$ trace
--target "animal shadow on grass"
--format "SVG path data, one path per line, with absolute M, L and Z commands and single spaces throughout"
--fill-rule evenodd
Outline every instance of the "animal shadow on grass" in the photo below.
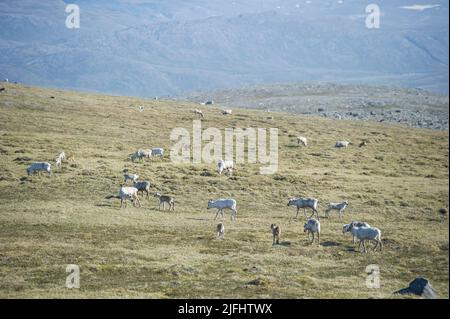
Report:
M 291 242 L 289 241 L 283 241 L 277 244 L 273 245 L 274 247 L 278 246 L 282 246 L 287 247 L 291 246 Z
M 99 203 L 94 206 L 101 207 L 115 207 L 117 206 L 112 203 Z
M 320 243 L 321 246 L 328 247 L 334 247 L 341 246 L 341 244 L 331 241 L 327 241 Z
M 172 210 L 167 208 L 167 204 L 165 210 L 161 205 L 161 209 L 159 209 L 159 206 L 145 207 L 147 210 L 158 213 L 167 213 L 174 214 L 179 212 L 176 210 Z M 144 206 L 143 201 L 141 201 L 141 204 L 143 208 Z

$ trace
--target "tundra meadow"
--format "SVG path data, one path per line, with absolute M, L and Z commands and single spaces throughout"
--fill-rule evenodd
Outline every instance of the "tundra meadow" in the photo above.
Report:
M 0 3 L 0 16 L 0 86 L 0 298 L 80 298 L 217 299 L 410 299 L 424 296 L 394 293 L 419 277 L 428 279 L 435 297 L 449 299 L 449 153 L 448 116 L 448 21 L 442 23 L 442 13 L 448 11 L 448 3 L 423 5 L 381 0 L 377 3 L 346 1 L 260 1 L 228 2 L 216 0 L 164 1 L 47 1 L 22 0 L 16 4 Z M 212 308 L 190 308 L 187 302 L 178 312 L 210 315 Z M 271 304 L 254 304 L 269 312 Z M 371 226 L 349 226 L 355 220 Z M 377 236 L 362 238 L 363 231 Z M 238 306 L 229 304 L 230 315 Z

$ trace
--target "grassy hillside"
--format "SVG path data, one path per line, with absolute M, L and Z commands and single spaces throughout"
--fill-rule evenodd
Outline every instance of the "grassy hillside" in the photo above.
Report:
M 279 127 L 280 165 L 276 175 L 259 175 L 259 165 L 240 165 L 232 178 L 217 175 L 214 165 L 174 165 L 168 157 L 133 164 L 126 156 L 138 148 L 163 147 L 170 150 L 170 130 L 176 126 L 191 129 L 194 115 L 189 112 L 194 106 L 187 103 L 143 100 L 59 91 L 4 84 L 5 89 L 0 98 L 0 297 L 68 297 L 221 298 L 225 297 L 276 298 L 392 298 L 392 292 L 405 286 L 418 275 L 429 279 L 441 297 L 449 298 L 449 221 L 440 222 L 437 209 L 448 206 L 448 132 L 414 129 L 378 123 L 343 121 L 278 113 L 271 113 L 273 120 L 267 119 L 267 112 L 235 109 L 232 116 L 222 117 L 218 107 L 204 107 L 203 127 Z M 313 196 L 319 199 L 321 217 L 327 201 L 347 200 L 351 203 L 341 222 L 336 215 L 322 219 L 322 245 L 309 245 L 303 230 L 303 219 L 289 221 L 296 211 L 286 206 L 290 196 Z M 152 190 L 174 195 L 177 201 L 175 213 L 158 211 L 157 199 L 142 200 L 143 208 L 120 209 L 118 199 L 104 199 L 117 193 L 125 169 L 153 182 Z M 384 252 L 363 254 L 356 251 L 350 237 L 342 235 L 342 224 L 353 220 L 362 220 L 382 229 Z M 215 240 L 214 211 L 206 211 L 207 199 L 232 196 L 238 200 L 238 220 L 231 222 L 227 213 L 224 220 L 226 231 L 225 240 Z M 33 161 L 52 161 L 61 150 L 75 153 L 77 161 L 66 163 L 50 177 L 44 174 L 27 177 L 24 169 Z M 78 264 L 81 270 L 81 289 L 66 289 L 66 264 Z M 381 289 L 367 289 L 365 269 L 368 264 L 379 264 L 381 272 Z M 271 247 L 270 223 L 281 224 L 283 245 Z M 297 148 L 295 138 L 299 133 L 307 136 L 311 145 L 307 148 Z M 355 143 L 345 150 L 332 148 L 336 139 L 346 139 Z M 361 139 L 369 139 L 365 148 L 356 147 Z M 146 105 L 145 112 L 139 112 L 137 105 Z M 257 285 L 248 283 L 259 278 Z

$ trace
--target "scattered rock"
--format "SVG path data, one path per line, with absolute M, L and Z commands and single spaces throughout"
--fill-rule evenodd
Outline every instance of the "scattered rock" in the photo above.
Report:
M 203 171 L 200 175 L 204 177 L 209 177 L 213 175 L 209 172 L 205 170 L 206 171 Z
M 400 123 L 408 126 L 441 130 L 448 130 L 448 96 L 437 93 L 414 89 L 405 89 L 349 85 L 309 85 L 299 84 L 286 86 L 274 85 L 262 85 L 251 88 L 228 91 L 215 91 L 214 95 L 219 103 L 229 106 L 237 106 L 248 108 L 267 109 L 265 100 L 267 96 L 273 95 L 270 100 L 271 109 L 287 111 L 296 114 L 314 114 L 329 118 L 378 121 L 388 123 Z M 197 101 L 204 101 L 208 99 L 209 93 L 205 95 L 191 96 L 186 100 Z
M 261 268 L 256 266 L 251 266 L 253 267 L 247 268 L 242 269 L 247 272 L 256 273 L 265 271 Z
M 13 161 L 22 163 L 24 162 L 28 162 L 32 160 L 31 158 L 25 156 L 23 157 L 18 157 L 13 160 Z
M 247 283 L 249 285 L 261 286 L 266 284 L 266 283 L 263 279 L 259 278 L 255 278 L 257 279 L 252 280 Z
M 194 268 L 178 264 L 176 264 L 169 267 L 168 270 L 171 274 L 175 276 L 186 275 L 191 275 L 196 274 L 199 272 Z
M 412 294 L 423 297 L 429 299 L 434 299 L 438 298 L 438 296 L 435 290 L 431 285 L 427 279 L 420 277 L 419 277 L 415 279 L 409 284 L 409 287 L 398 290 L 399 291 L 394 292 L 394 294 L 399 294 L 403 295 L 408 294 Z
M 440 210 L 439 208 L 439 213 L 442 218 L 446 218 L 448 215 L 448 210 L 445 208 L 441 208 Z

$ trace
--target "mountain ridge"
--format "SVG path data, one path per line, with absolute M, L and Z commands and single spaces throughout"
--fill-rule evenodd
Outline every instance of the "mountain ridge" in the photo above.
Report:
M 55 0 L 37 5 L 28 0 L 23 0 L 13 4 L 0 3 L 0 54 L 5 58 L 0 63 L 0 77 L 31 85 L 48 85 L 61 88 L 146 97 L 183 94 L 194 91 L 233 88 L 246 85 L 286 82 L 317 81 L 342 83 L 381 84 L 423 88 L 448 94 L 448 3 L 439 0 L 440 7 L 420 11 L 401 9 L 408 1 L 380 1 L 383 12 L 381 29 L 373 30 L 365 28 L 365 4 L 358 1 L 346 1 L 341 6 L 333 1 L 308 4 L 292 1 L 269 1 L 259 8 L 257 0 L 242 4 L 224 4 L 219 1 L 194 0 L 187 3 L 174 0 L 161 4 L 156 1 L 117 1 L 104 2 L 74 1 L 81 9 L 81 28 L 69 30 L 64 27 L 66 2 Z

